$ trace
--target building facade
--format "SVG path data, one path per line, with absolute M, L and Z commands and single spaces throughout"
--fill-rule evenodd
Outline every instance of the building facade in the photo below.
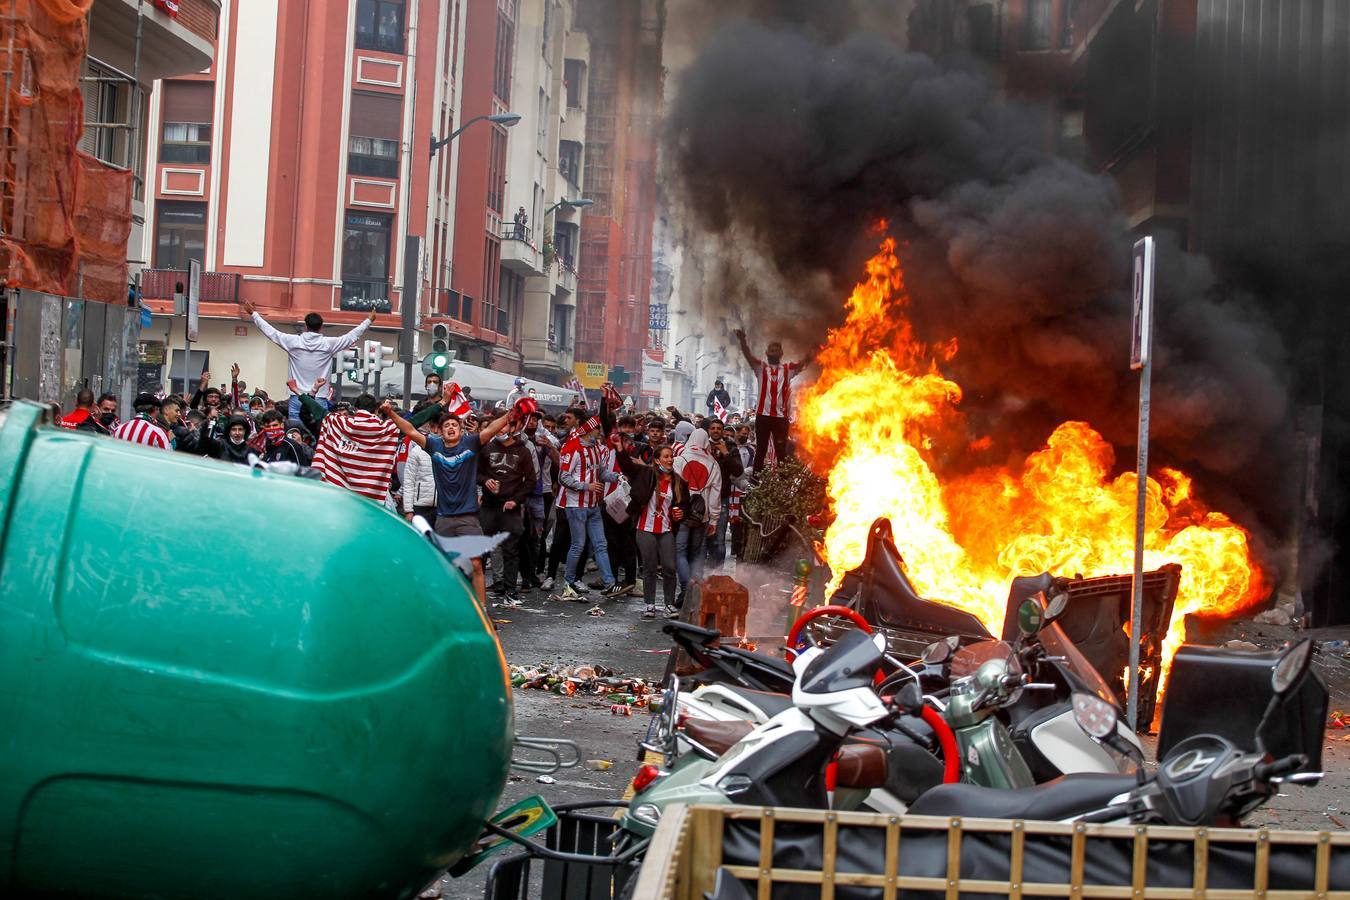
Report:
M 198 72 L 211 66 L 221 9 L 218 0 L 180 0 L 175 4 L 121 0 L 94 0 L 86 22 L 63 23 L 65 9 L 50 17 L 44 0 L 32 0 L 25 15 L 15 17 L 6 4 L 0 32 L 0 71 L 6 96 L 28 96 L 32 104 L 4 104 L 0 144 L 3 251 L 11 282 L 20 286 L 0 293 L 0 395 L 57 402 L 68 408 L 80 388 L 117 394 L 126 405 L 136 390 L 136 352 L 141 316 L 126 286 L 145 260 L 142 250 L 154 192 L 149 157 L 154 146 L 149 99 L 155 79 Z M 50 204 L 65 191 L 73 192 L 74 204 L 59 204 L 72 217 L 59 233 L 60 243 L 80 246 L 79 258 L 67 259 L 72 271 L 64 283 L 52 284 L 53 252 L 46 238 L 56 217 Z M 38 72 L 27 47 L 38 31 L 46 46 Z M 66 166 L 80 169 L 80 179 L 73 185 L 65 179 Z M 82 106 L 83 120 L 74 129 L 66 117 Z M 45 260 L 41 266 L 19 264 L 22 257 Z

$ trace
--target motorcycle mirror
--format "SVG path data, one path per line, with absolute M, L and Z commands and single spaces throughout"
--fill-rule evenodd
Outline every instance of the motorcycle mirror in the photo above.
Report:
M 921 659 L 927 664 L 936 665 L 946 661 L 950 656 L 950 648 L 945 641 L 937 641 L 926 646 L 921 655 Z
M 914 680 L 907 680 L 894 697 L 894 702 L 897 707 L 907 712 L 916 712 L 923 706 L 923 696 L 919 686 Z
M 1072 697 L 1072 706 L 1076 722 L 1085 733 L 1101 741 L 1116 732 L 1118 712 L 1115 706 L 1094 694 L 1083 692 L 1073 692 Z
M 1059 619 L 1063 615 L 1067 608 L 1069 597 L 1068 593 L 1062 591 L 1049 598 L 1043 617 L 1042 627 L 1048 626 Z
M 1271 683 L 1275 693 L 1283 695 L 1300 682 L 1311 661 L 1312 640 L 1306 638 L 1292 646 L 1283 654 L 1272 670 Z
M 1036 599 L 1032 598 L 1025 601 L 1020 605 L 1018 612 L 1018 624 L 1019 632 L 1026 637 L 1036 634 L 1043 625 L 1042 607 Z

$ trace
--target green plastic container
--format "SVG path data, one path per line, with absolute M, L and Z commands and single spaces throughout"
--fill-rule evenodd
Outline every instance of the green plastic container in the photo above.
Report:
M 466 850 L 495 806 L 507 774 L 512 739 L 510 687 L 502 653 L 464 578 L 411 528 L 372 502 L 330 486 L 39 425 L 41 407 L 18 403 L 0 414 L 0 895 L 45 894 L 191 898 L 409 897 Z

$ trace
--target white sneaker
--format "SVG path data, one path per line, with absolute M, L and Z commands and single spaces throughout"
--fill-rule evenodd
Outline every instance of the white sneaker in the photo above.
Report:
M 547 592 L 552 590 L 554 586 L 554 579 L 551 577 L 547 577 L 541 582 L 540 589 Z

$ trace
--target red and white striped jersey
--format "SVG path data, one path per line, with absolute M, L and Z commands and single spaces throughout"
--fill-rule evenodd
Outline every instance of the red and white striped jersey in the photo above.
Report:
M 170 439 L 162 428 L 147 418 L 138 416 L 123 423 L 116 428 L 113 433 L 114 438 L 146 446 L 167 450 L 171 449 Z
M 761 362 L 758 367 L 759 383 L 759 397 L 756 415 L 784 418 L 789 416 L 791 395 L 790 381 L 797 373 L 799 367 L 795 364 L 783 363 L 777 365 Z
M 642 531 L 655 534 L 666 534 L 673 530 L 674 524 L 672 519 L 673 495 L 673 476 L 658 473 L 657 482 L 652 495 L 637 521 L 637 528 Z
M 737 487 L 733 486 L 730 490 L 727 507 L 728 513 L 728 523 L 738 523 L 741 517 L 743 499 L 745 495 L 745 491 Z
M 564 445 L 560 453 L 560 476 L 557 500 L 558 508 L 587 508 L 597 506 L 598 494 L 570 487 L 563 479 L 566 475 L 582 485 L 601 482 L 602 448 L 595 445 L 583 443 L 579 435 L 574 434 Z
M 602 467 L 616 476 L 622 475 L 618 460 L 618 451 L 611 447 L 604 450 L 602 460 Z M 619 482 L 617 476 L 614 480 L 605 484 L 604 495 L 606 498 L 619 488 Z
M 388 493 L 394 460 L 400 444 L 400 431 L 393 423 L 363 410 L 354 410 L 347 415 L 329 414 L 323 418 L 313 465 L 325 475 L 323 480 L 382 503 Z

